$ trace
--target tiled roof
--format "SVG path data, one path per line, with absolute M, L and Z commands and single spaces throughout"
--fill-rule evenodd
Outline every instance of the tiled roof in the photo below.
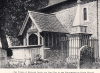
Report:
M 54 14 L 47 14 L 38 12 L 30 11 L 29 12 L 29 13 L 35 21 L 39 29 L 43 31 L 55 32 L 68 33 L 68 32 L 60 22 Z
M 57 4 L 68 0 L 49 0 L 49 5 L 48 3 L 47 8 L 49 6 L 53 6 L 51 5 Z
M 8 44 L 9 47 L 14 46 L 18 46 L 22 45 L 22 40 L 23 42 L 22 38 L 19 37 L 7 36 L 7 40 Z

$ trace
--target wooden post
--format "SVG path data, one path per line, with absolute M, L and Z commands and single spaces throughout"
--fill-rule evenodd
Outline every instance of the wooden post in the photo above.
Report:
M 57 41 L 58 37 L 56 33 L 55 35 L 56 39 L 55 37 L 56 41 L 56 48 L 57 46 Z
M 61 49 L 61 44 L 60 33 L 59 35 L 59 45 Z
M 43 43 L 44 48 L 45 46 L 45 34 L 44 32 Z
M 47 38 L 48 42 L 47 41 L 48 45 L 49 48 L 49 33 L 47 33 L 48 37 L 47 35 L 48 39 Z
M 77 53 L 78 51 L 78 67 L 76 68 L 80 69 L 80 53 L 81 43 L 80 36 L 77 38 L 78 44 L 77 46 L 79 47 Z
M 40 45 L 40 32 L 38 32 L 38 45 Z
M 26 38 L 24 34 L 23 39 L 23 46 L 26 46 L 27 45 L 26 41 L 27 43 Z
M 42 42 L 43 45 L 40 49 L 40 54 L 42 57 L 40 58 L 44 59 L 45 58 L 44 55 L 45 57 L 44 53 L 45 43 L 45 34 L 46 36 L 45 32 L 43 33 Z
M 44 42 L 43 37 L 41 35 L 42 45 L 45 45 L 43 44 Z
M 63 62 L 63 40 L 61 40 L 61 56 Z
M 78 69 L 80 69 L 80 49 L 79 51 L 78 54 L 79 52 L 78 57 Z
M 29 44 L 29 34 L 27 32 L 27 47 Z
M 52 48 L 53 46 L 53 32 L 52 34 Z
M 79 45 L 78 56 L 78 69 L 80 69 L 80 49 L 82 46 L 82 37 L 80 33 L 79 36 Z

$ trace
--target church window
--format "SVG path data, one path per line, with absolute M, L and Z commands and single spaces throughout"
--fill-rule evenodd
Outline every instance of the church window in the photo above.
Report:
M 83 11 L 84 20 L 87 20 L 87 8 L 84 8 Z

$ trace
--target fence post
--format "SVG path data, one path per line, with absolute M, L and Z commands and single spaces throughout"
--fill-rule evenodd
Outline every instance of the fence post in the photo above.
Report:
M 78 51 L 78 67 L 77 68 L 80 69 L 80 50 Z M 80 49 L 80 48 L 79 48 Z
M 64 45 L 63 47 L 63 41 L 61 41 L 61 49 L 62 55 L 61 53 L 62 60 L 63 62 L 63 49 Z

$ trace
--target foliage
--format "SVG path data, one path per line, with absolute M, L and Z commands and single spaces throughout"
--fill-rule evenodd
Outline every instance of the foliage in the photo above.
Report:
M 1 21 L 3 28 L 6 32 L 6 34 L 11 35 L 16 35 L 14 36 L 18 35 L 18 33 L 22 25 L 28 10 L 36 10 L 40 8 L 45 7 L 47 4 L 48 6 L 49 0 L 2 0 L 0 1 L 2 4 L 0 7 L 2 8 L 1 12 L 1 14 L 2 12 L 1 17 L 3 17 L 2 21 Z
M 45 7 L 47 4 L 48 6 L 49 0 L 0 0 L 0 35 L 2 46 L 3 49 L 7 49 L 8 47 L 7 38 L 6 40 L 6 35 L 13 36 L 17 36 L 19 32 L 19 31 L 21 28 L 26 15 L 28 10 L 37 10 L 39 8 Z
M 92 48 L 88 46 L 84 46 L 81 51 L 81 55 L 85 55 L 88 56 L 93 57 L 93 53 L 94 54 L 93 48 Z
M 57 68 L 60 68 L 61 69 L 61 68 L 64 68 L 65 69 L 65 68 L 68 68 L 70 66 L 68 65 L 68 67 L 67 67 L 67 63 L 62 61 L 60 59 L 55 61 L 50 61 L 48 63 L 33 64 L 33 65 L 30 64 L 28 67 L 27 65 L 19 63 L 18 64 L 13 64 L 12 65 L 8 63 L 7 65 L 3 66 L 3 68 L 42 68 L 43 69 L 43 68 L 54 68 L 57 69 Z M 71 66 L 70 67 L 75 68 L 74 65 L 71 64 Z M 77 67 L 76 68 L 77 68 Z

